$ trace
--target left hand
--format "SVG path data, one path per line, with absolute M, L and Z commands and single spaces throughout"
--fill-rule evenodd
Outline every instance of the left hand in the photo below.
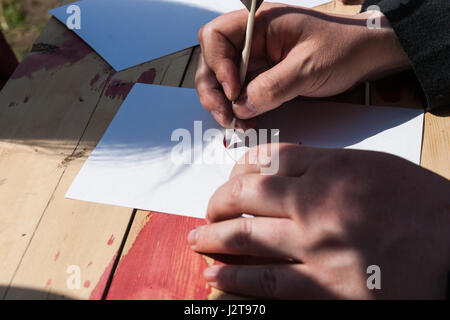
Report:
M 408 161 L 382 153 L 352 150 L 322 149 L 282 144 L 279 150 L 279 172 L 274 176 L 259 175 L 261 164 L 250 164 L 249 159 L 258 159 L 258 153 L 268 154 L 267 146 L 252 149 L 247 153 L 245 164 L 236 165 L 228 182 L 219 188 L 210 200 L 207 212 L 209 224 L 198 228 L 188 236 L 188 242 L 193 250 L 200 252 L 260 256 L 281 259 L 279 264 L 251 266 L 213 266 L 205 271 L 205 278 L 214 287 L 243 295 L 274 298 L 310 298 L 314 299 L 333 298 L 359 299 L 380 298 L 445 298 L 446 279 L 450 264 L 450 237 L 447 229 L 450 224 L 450 183 L 445 179 Z M 370 290 L 367 285 L 369 265 L 378 265 L 381 271 L 381 290 Z M 255 218 L 241 218 L 242 213 L 252 214 Z

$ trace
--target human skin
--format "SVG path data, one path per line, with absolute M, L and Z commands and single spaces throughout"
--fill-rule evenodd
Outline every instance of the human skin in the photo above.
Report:
M 207 213 L 208 224 L 192 231 L 187 238 L 190 246 L 196 252 L 259 256 L 278 260 L 278 263 L 253 266 L 215 266 L 205 270 L 205 278 L 213 287 L 249 296 L 274 298 L 349 299 L 444 298 L 450 266 L 450 232 L 450 184 L 448 180 L 399 158 L 382 153 L 350 150 L 322 149 L 283 144 L 279 146 L 279 172 L 271 176 L 260 175 L 261 166 L 250 159 L 259 160 L 259 152 L 266 154 L 273 150 L 264 146 L 250 150 L 243 164 L 236 165 L 228 182 L 218 189 L 210 200 Z M 312 10 L 275 4 L 264 4 L 258 13 L 247 81 L 241 85 L 238 78 L 238 65 L 244 39 L 247 14 L 244 10 L 220 16 L 200 30 L 199 37 L 202 50 L 196 76 L 196 87 L 202 104 L 220 124 L 227 126 L 234 116 L 238 118 L 238 126 L 245 128 L 250 120 L 297 96 L 322 97 L 340 93 L 365 80 L 409 68 L 410 63 L 384 16 L 379 15 L 383 28 L 367 29 L 366 20 L 375 16 L 373 12 L 349 16 L 323 14 Z M 366 269 L 372 265 L 379 266 L 381 271 L 381 290 L 370 290 L 366 282 L 369 276 Z M 242 218 L 242 213 L 251 214 L 255 218 Z
M 244 129 L 248 122 L 243 120 L 255 118 L 260 114 L 275 108 L 297 96 L 322 97 L 334 95 L 345 91 L 362 81 L 409 68 L 410 64 L 386 18 L 381 13 L 372 11 L 354 15 L 338 15 L 321 13 L 311 9 L 271 3 L 264 3 L 257 13 L 247 82 L 240 84 L 238 68 L 243 45 L 248 14 L 246 10 L 236 11 L 220 16 L 200 29 L 199 38 L 202 52 L 199 56 L 196 77 L 196 86 L 201 103 L 221 125 L 227 126 L 235 116 Z M 382 25 L 381 29 L 367 29 L 367 20 L 378 16 Z
M 281 262 L 251 266 L 229 265 L 213 266 L 205 271 L 205 277 L 211 286 L 231 292 L 255 297 L 293 299 L 418 299 L 445 299 L 447 274 L 450 269 L 450 182 L 444 178 L 403 159 L 383 153 L 352 150 L 314 148 L 282 143 L 275 149 L 262 146 L 251 149 L 242 161 L 234 167 L 229 180 L 217 190 L 210 200 L 207 211 L 207 224 L 191 231 L 188 237 L 189 246 L 197 252 L 255 256 L 270 258 Z M 279 171 L 276 175 L 261 175 L 260 155 L 273 155 L 278 149 Z M 370 275 L 366 269 L 373 264 L 380 268 L 381 289 L 369 290 L 366 282 Z M 251 214 L 254 218 L 242 218 L 242 213 Z

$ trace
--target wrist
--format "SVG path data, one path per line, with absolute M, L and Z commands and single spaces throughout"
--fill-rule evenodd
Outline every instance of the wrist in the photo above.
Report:
M 362 80 L 368 80 L 378 78 L 411 68 L 411 64 L 387 18 L 380 11 L 369 11 L 357 14 L 356 18 L 364 23 L 357 31 L 358 43 L 361 49 L 361 74 L 360 76 Z

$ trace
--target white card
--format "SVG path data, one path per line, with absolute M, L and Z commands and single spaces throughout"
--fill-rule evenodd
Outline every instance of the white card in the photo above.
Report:
M 204 218 L 209 199 L 218 187 L 226 182 L 235 162 L 223 145 L 223 130 L 203 108 L 194 89 L 190 89 L 141 84 L 135 84 L 101 140 L 84 165 L 65 196 L 69 198 L 194 217 Z M 295 100 L 262 116 L 260 123 L 262 128 L 279 129 L 280 142 L 300 143 L 311 146 L 338 148 L 350 148 L 388 152 L 418 164 L 420 160 L 423 119 L 423 110 L 365 106 Z M 191 164 L 182 164 L 183 157 L 190 153 Z M 181 146 L 191 145 L 188 151 L 182 152 Z
M 201 27 L 221 14 L 227 12 L 244 8 L 243 4 L 238 0 L 99 0 L 86 0 L 75 2 L 49 11 L 60 21 L 70 27 L 78 27 L 75 22 L 77 12 L 70 9 L 71 6 L 79 6 L 79 15 L 80 29 L 72 30 L 87 43 L 117 71 L 132 67 L 145 62 L 173 53 L 198 44 L 198 31 Z M 289 0 L 280 2 L 302 5 L 306 7 L 313 7 L 331 1 L 329 0 Z

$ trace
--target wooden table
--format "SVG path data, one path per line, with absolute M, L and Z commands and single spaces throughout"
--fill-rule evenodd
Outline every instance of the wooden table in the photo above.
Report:
M 33 47 L 0 93 L 0 296 L 4 299 L 59 299 L 64 298 L 87 299 L 199 299 L 227 297 L 224 293 L 209 287 L 203 279 L 202 270 L 215 262 L 212 258 L 193 253 L 186 245 L 186 234 L 194 227 L 204 223 L 203 220 L 65 199 L 64 195 L 83 164 L 100 139 L 134 83 L 139 82 L 172 86 L 193 87 L 195 64 L 198 47 L 190 48 L 121 72 L 117 73 L 78 37 L 55 19 L 51 19 Z M 426 113 L 421 165 L 450 179 L 450 119 Z M 422 107 L 412 84 L 395 78 L 371 83 L 371 104 Z M 330 99 L 364 104 L 364 87 L 360 86 L 348 93 Z M 359 12 L 359 6 L 347 6 L 328 4 L 317 8 L 321 11 L 351 13 Z

